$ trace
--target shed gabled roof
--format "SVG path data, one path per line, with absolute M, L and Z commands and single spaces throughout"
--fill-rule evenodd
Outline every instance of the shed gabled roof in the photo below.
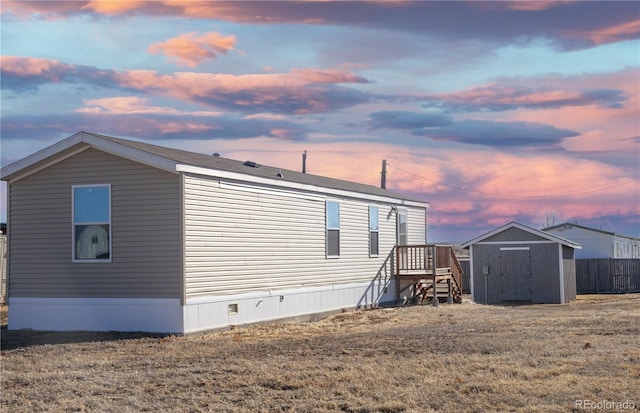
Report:
M 639 238 L 634 237 L 620 234 L 613 232 L 603 230 L 589 227 L 577 224 L 577 223 L 566 222 L 564 223 L 548 227 L 543 229 L 543 231 L 547 231 L 557 229 L 569 229 L 573 227 L 595 232 L 612 236 L 622 237 L 630 239 L 639 240 Z
M 514 221 L 497 228 L 460 245 L 464 248 L 466 248 L 473 244 L 476 244 L 497 234 L 512 228 L 517 228 L 542 238 L 576 249 L 581 249 L 580 244 L 555 235 L 523 225 Z
M 241 180 L 249 180 L 268 184 L 322 192 L 327 189 L 339 192 L 352 192 L 397 200 L 408 205 L 427 206 L 427 202 L 402 195 L 374 186 L 298 172 L 269 166 L 187 151 L 81 131 L 72 136 L 18 161 L 2 168 L 1 173 L 2 180 L 15 181 L 38 171 L 89 148 L 93 148 L 174 173 L 189 172 Z

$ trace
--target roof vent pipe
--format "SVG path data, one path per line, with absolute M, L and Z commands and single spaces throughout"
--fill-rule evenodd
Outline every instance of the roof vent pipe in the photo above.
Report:
M 307 151 L 305 150 L 302 155 L 302 173 L 306 174 L 306 165 L 307 155 Z

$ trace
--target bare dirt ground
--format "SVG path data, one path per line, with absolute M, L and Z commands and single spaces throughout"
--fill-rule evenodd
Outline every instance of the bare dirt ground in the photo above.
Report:
M 510 307 L 477 305 L 465 300 L 462 304 L 383 309 L 343 313 L 318 322 L 267 324 L 183 337 L 114 333 L 57 333 L 1 330 L 1 409 L 12 412 L 55 411 L 93 411 L 120 412 L 146 411 L 215 412 L 274 411 L 318 412 L 335 411 L 358 412 L 492 412 L 496 411 L 555 412 L 584 411 L 579 402 L 600 403 L 602 408 L 588 411 L 616 411 L 616 407 L 640 409 L 640 294 L 581 296 L 570 305 L 535 305 Z

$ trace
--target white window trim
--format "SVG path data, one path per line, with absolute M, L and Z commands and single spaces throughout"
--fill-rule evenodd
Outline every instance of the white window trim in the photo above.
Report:
M 404 244 L 400 244 L 400 223 L 399 216 L 404 214 L 405 218 L 405 231 L 404 235 L 406 239 L 406 243 L 405 245 L 409 245 L 409 224 L 408 219 L 409 219 L 407 210 L 402 208 L 398 208 L 396 214 L 396 245 L 402 245 Z
M 379 257 L 380 245 L 380 227 L 379 210 L 380 208 L 376 205 L 369 205 L 368 212 L 369 212 L 368 225 L 368 232 L 369 240 L 368 238 L 369 250 L 369 257 L 374 258 Z M 371 247 L 371 233 L 375 233 L 374 232 L 378 234 L 378 250 L 376 254 L 372 254 Z M 371 216 L 372 208 L 376 209 L 378 224 L 378 230 L 371 230 Z
M 71 223 L 72 263 L 108 263 L 112 262 L 113 255 L 112 242 L 112 195 L 111 184 L 83 184 L 81 185 L 72 185 L 71 192 L 71 202 L 72 206 L 71 211 Z M 75 219 L 75 188 L 86 188 L 88 187 L 107 187 L 109 190 L 109 204 L 108 206 L 109 222 L 89 222 L 76 224 Z M 76 259 L 76 248 L 75 229 L 76 225 L 109 225 L 109 259 Z
M 325 257 L 329 259 L 335 259 L 340 258 L 341 241 L 340 216 L 340 202 L 336 200 L 327 199 L 325 202 Z M 338 255 L 329 255 L 329 247 L 328 230 L 338 230 Z M 329 201 L 338 205 L 338 226 L 337 228 L 329 226 L 328 207 Z

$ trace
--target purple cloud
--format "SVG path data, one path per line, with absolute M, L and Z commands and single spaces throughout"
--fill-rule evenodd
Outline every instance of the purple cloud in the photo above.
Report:
M 424 136 L 436 140 L 480 145 L 494 147 L 552 147 L 565 138 L 579 136 L 578 132 L 553 127 L 549 125 L 527 122 L 503 122 L 479 120 L 463 120 L 444 127 L 415 129 L 413 135 Z
M 411 130 L 419 128 L 437 127 L 449 125 L 453 122 L 449 116 L 438 114 L 421 113 L 405 111 L 380 111 L 369 115 L 371 119 L 365 123 L 370 127 L 374 129 L 384 128 L 395 129 L 406 129 Z
M 171 97 L 185 101 L 196 102 L 218 108 L 247 113 L 260 113 L 269 112 L 287 114 L 302 114 L 327 112 L 350 107 L 370 101 L 374 97 L 369 93 L 342 85 L 346 83 L 364 84 L 370 81 L 347 71 L 324 69 L 293 69 L 288 73 L 272 74 L 240 75 L 182 72 L 166 75 L 147 70 L 118 71 L 106 70 L 88 66 L 75 66 L 54 60 L 10 56 L 2 58 L 2 88 L 18 92 L 35 89 L 47 83 L 80 83 L 129 91 L 142 92 Z
M 469 39 L 476 39 L 497 44 L 522 43 L 542 40 L 547 41 L 561 49 L 569 50 L 592 47 L 603 44 L 635 39 L 640 36 L 639 9 L 636 2 L 579 1 L 575 2 L 462 2 L 458 1 L 363 2 L 263 2 L 259 1 L 233 2 L 222 1 L 216 2 L 114 2 L 107 8 L 100 2 L 78 1 L 72 2 L 27 2 L 6 0 L 2 6 L 8 12 L 18 16 L 38 16 L 50 18 L 80 15 L 104 16 L 144 14 L 150 16 L 175 16 L 246 23 L 277 24 L 314 24 L 355 26 L 393 31 L 411 32 L 452 42 Z
M 498 112 L 519 109 L 556 109 L 568 106 L 581 106 L 596 105 L 606 108 L 621 108 L 628 97 L 623 91 L 616 89 L 589 89 L 578 92 L 541 87 L 536 88 L 525 86 L 517 86 L 493 84 L 488 86 L 475 88 L 459 92 L 431 96 L 425 99 L 423 106 L 427 108 L 436 108 L 448 112 Z
M 3 140 L 26 139 L 48 139 L 52 136 L 68 136 L 79 130 L 88 130 L 116 136 L 132 136 L 149 139 L 234 139 L 264 136 L 287 140 L 305 140 L 310 129 L 287 121 L 256 118 L 251 119 L 228 116 L 215 117 L 205 116 L 145 114 L 102 114 L 76 113 L 36 115 L 4 115 L 0 130 Z

